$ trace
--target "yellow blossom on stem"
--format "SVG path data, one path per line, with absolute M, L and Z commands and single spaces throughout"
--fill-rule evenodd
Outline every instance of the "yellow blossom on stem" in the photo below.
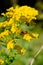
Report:
M 3 23 L 0 23 L 0 27 L 4 26 L 3 25 Z
M 13 42 L 13 40 L 11 40 L 7 43 L 7 47 L 8 51 L 9 49 L 13 49 L 15 45 Z
M 26 18 L 29 20 L 28 22 L 30 22 L 30 18 L 32 20 L 32 19 L 36 19 L 36 17 L 34 17 L 38 15 L 38 11 L 35 9 L 28 6 L 22 6 L 18 8 L 15 8 L 14 16 L 15 15 L 14 18 L 16 17 L 16 21 L 18 17 L 19 17 L 19 19 L 18 20 L 20 19 L 20 17 L 24 16 Z M 20 16 L 18 16 L 20 14 Z M 31 13 L 31 14 L 30 13 Z M 16 15 L 15 14 L 16 14 Z
M 5 16 L 5 13 L 2 13 L 0 14 Z
M 13 18 L 16 20 L 20 20 L 22 18 L 20 17 L 25 17 L 28 21 L 28 23 L 30 23 L 32 19 L 36 19 L 36 17 L 38 14 L 38 10 L 35 10 L 37 9 L 24 5 L 26 6 L 16 7 L 14 8 L 12 7 L 6 10 L 8 11 L 5 13 L 5 16 Z
M 11 20 L 10 22 L 6 21 L 2 22 L 0 22 L 0 28 L 3 27 L 5 27 L 12 24 Z
M 11 28 L 11 32 L 14 33 L 16 32 L 17 34 L 21 32 L 21 29 L 18 28 L 17 25 L 13 24 Z
M 8 21 L 4 21 L 3 24 L 2 28 L 3 27 L 6 27 L 8 25 Z
M 16 29 L 16 34 L 20 34 L 21 33 L 21 29 L 17 28 Z
M 3 22 L 0 22 L 0 28 L 3 27 L 7 26 L 7 21 Z
M 4 64 L 4 60 L 0 59 L 0 65 L 3 65 Z
M 8 25 L 10 25 L 14 24 L 14 19 L 12 18 L 11 17 L 8 23 Z
M 23 54 L 24 55 L 26 51 L 26 50 L 22 48 L 21 50 L 21 54 Z
M 9 7 L 11 8 L 7 9 L 7 11 L 12 11 L 13 13 L 14 7 Z
M 33 38 L 28 34 L 24 34 L 23 39 L 27 40 L 28 41 L 29 41 Z
M 13 25 L 12 24 L 11 31 L 12 33 L 16 32 L 16 27 Z
M 14 19 L 12 18 L 10 18 L 9 21 L 0 22 L 0 28 L 3 27 L 4 27 L 14 24 Z
M 36 38 L 40 37 L 39 36 L 39 34 L 31 33 L 32 36 Z
M 7 36 L 9 34 L 9 30 L 5 30 L 4 32 L 0 33 L 0 38 L 3 37 Z

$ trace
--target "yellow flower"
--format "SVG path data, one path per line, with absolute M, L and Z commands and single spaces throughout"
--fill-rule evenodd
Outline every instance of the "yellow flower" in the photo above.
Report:
M 9 7 L 11 8 L 7 9 L 7 11 L 13 11 L 15 9 L 13 7 Z
M 7 47 L 8 51 L 9 49 L 13 49 L 15 45 L 14 46 L 13 40 L 11 40 L 7 43 Z
M 3 23 L 0 23 L 0 27 L 4 26 L 3 25 Z
M 22 48 L 21 50 L 21 54 L 23 54 L 24 55 L 26 51 L 26 50 Z
M 4 27 L 14 24 L 14 18 L 10 18 L 9 21 L 0 22 L 0 28 L 3 27 Z
M 11 31 L 12 33 L 16 32 L 16 27 L 13 25 L 12 24 Z
M 10 11 L 11 12 L 6 12 L 5 16 L 6 15 L 8 17 L 12 17 L 13 15 L 14 14 Z
M 4 64 L 4 60 L 0 59 L 0 65 L 3 65 Z
M 5 13 L 2 13 L 0 14 L 5 16 Z
M 21 29 L 17 28 L 16 29 L 16 34 L 20 34 L 21 33 Z
M 31 33 L 32 36 L 36 38 L 40 37 L 39 36 L 39 34 Z
M 3 37 L 7 36 L 9 34 L 9 30 L 6 30 L 0 34 L 0 38 Z
M 8 23 L 8 25 L 10 25 L 14 24 L 14 19 L 12 18 L 11 17 Z
M 28 41 L 29 41 L 33 38 L 28 34 L 24 34 L 23 39 L 27 40 Z
M 27 6 L 21 6 L 21 7 L 15 8 L 15 12 L 14 13 L 15 16 L 14 16 L 14 19 L 16 17 L 16 20 L 19 20 L 20 18 L 21 17 L 24 16 L 25 18 L 33 20 L 32 19 L 36 19 L 36 17 L 34 17 L 38 15 L 38 11 L 36 9 Z M 18 16 L 20 14 L 20 16 Z M 30 14 L 31 13 L 31 14 Z M 16 14 L 16 15 L 15 14 Z M 29 21 L 30 22 L 30 21 Z
M 6 22 L 3 22 L 3 26 L 1 27 L 6 27 L 8 25 L 8 21 L 4 21 Z
M 14 33 L 16 32 L 18 35 L 21 31 L 21 29 L 17 28 L 17 25 L 15 24 L 13 24 L 11 28 L 11 32 Z
M 6 10 L 9 11 L 5 13 L 5 16 L 13 18 L 16 20 L 19 20 L 21 17 L 25 17 L 28 21 L 28 23 L 30 23 L 32 19 L 36 19 L 36 17 L 38 14 L 38 10 L 37 10 L 34 8 L 27 6 L 20 6 L 22 7 L 17 6 L 14 8 L 12 7 Z M 30 15 L 30 13 L 31 13 L 31 14 Z

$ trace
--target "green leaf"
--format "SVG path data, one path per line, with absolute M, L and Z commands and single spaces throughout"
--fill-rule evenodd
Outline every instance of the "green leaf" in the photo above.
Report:
M 7 18 L 3 16 L 0 16 L 0 22 L 5 22 L 3 21 L 7 20 Z

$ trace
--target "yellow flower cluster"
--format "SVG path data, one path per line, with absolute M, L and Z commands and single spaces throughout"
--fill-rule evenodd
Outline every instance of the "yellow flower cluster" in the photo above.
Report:
M 30 32 L 32 34 L 24 34 L 23 39 L 27 40 L 28 41 L 29 41 L 33 38 L 31 37 L 38 38 L 39 36 L 39 34 L 32 33 Z
M 8 21 L 0 22 L 0 28 L 3 27 L 5 27 L 13 24 L 14 22 L 12 18 Z
M 10 32 L 14 33 L 15 31 L 17 34 L 21 32 L 21 29 L 20 29 L 16 26 L 19 25 L 14 23 L 14 19 L 11 18 L 9 21 L 1 22 L 0 25 L 0 29 L 2 27 L 11 26 L 11 28 Z M 7 35 L 9 32 L 10 31 L 6 30 L 0 34 L 0 37 Z M 6 33 L 7 33 L 7 34 L 6 35 Z
M 7 26 L 7 21 L 3 22 L 0 22 L 0 27 L 1 27 Z
M 27 40 L 28 41 L 29 41 L 33 38 L 28 34 L 24 34 L 23 39 Z
M 13 16 L 14 8 L 12 7 L 6 10 L 9 11 L 5 13 L 7 14 L 2 13 L 1 15 L 7 16 L 8 17 L 12 17 Z
M 32 36 L 36 38 L 40 37 L 39 36 L 39 34 L 31 33 Z
M 0 65 L 3 65 L 4 64 L 4 60 L 0 59 Z
M 25 55 L 23 54 L 27 51 L 26 50 L 22 48 L 21 50 L 21 54 L 22 54 Z
M 9 11 L 5 13 L 7 14 L 4 14 L 4 16 L 11 17 L 15 19 L 16 20 L 18 20 L 22 18 L 22 17 L 26 17 L 24 18 L 28 20 L 29 23 L 32 19 L 36 19 L 37 14 L 38 16 L 38 11 L 35 9 L 25 5 L 26 6 L 16 7 L 15 9 L 12 7 L 6 10 Z
M 20 29 L 13 24 L 11 28 L 11 31 L 12 33 L 16 32 L 17 34 L 21 32 L 21 29 Z
M 11 40 L 7 43 L 7 47 L 8 51 L 9 49 L 13 49 L 15 45 L 13 42 L 13 40 Z
M 26 51 L 25 49 L 20 46 L 19 46 L 15 44 L 14 44 L 13 40 L 10 40 L 7 44 L 7 48 L 8 50 L 12 49 L 16 49 L 16 50 L 20 51 L 20 53 L 24 55 Z
M 9 30 L 5 30 L 4 32 L 0 33 L 0 38 L 3 38 L 9 34 Z
M 36 17 L 38 15 L 38 11 L 35 9 L 28 6 L 21 6 L 21 7 L 19 7 L 18 6 L 14 9 L 12 6 L 11 8 L 7 9 L 8 12 L 5 13 L 6 14 L 2 13 L 2 15 L 7 16 L 8 18 L 7 21 L 4 21 L 4 22 L 0 22 L 0 29 L 2 27 L 2 28 L 5 27 L 5 29 L 6 29 L 6 26 L 11 26 L 10 30 L 5 30 L 4 31 L 0 33 L 0 38 L 4 37 L 3 38 L 11 33 L 12 34 L 12 33 L 20 34 L 22 30 L 19 28 L 19 26 L 17 26 L 18 24 L 16 24 L 15 20 L 20 20 L 20 19 L 23 19 L 24 20 L 24 18 L 28 20 L 28 23 L 30 23 L 32 19 L 36 19 Z M 36 38 L 39 36 L 38 34 L 31 33 L 31 35 L 27 33 L 25 34 L 24 34 L 23 39 L 27 40 L 27 41 L 30 41 L 32 39 L 32 36 Z M 8 41 L 8 43 L 7 43 L 7 48 L 9 51 L 10 49 L 14 49 L 15 45 L 13 41 L 13 40 Z M 25 53 L 26 50 L 24 48 L 21 48 L 21 49 L 19 47 L 20 51 L 23 54 Z M 31 35 L 33 35 L 31 36 Z M 0 61 L 1 62 L 1 60 Z M 26 21 L 25 21 L 26 22 Z M 21 24 L 22 25 L 22 24 Z
M 19 6 L 15 7 L 15 9 L 12 7 L 6 10 L 9 11 L 4 14 L 5 13 L 1 13 L 5 16 L 10 17 L 10 19 L 4 22 L 0 22 L 0 27 L 12 26 L 11 27 L 11 32 L 14 33 L 14 32 L 19 33 L 21 32 L 21 28 L 20 30 L 17 26 L 15 26 L 14 20 L 18 20 L 22 18 L 23 17 L 27 18 L 29 21 L 28 21 L 29 23 L 32 19 L 36 19 L 35 15 L 36 17 L 38 15 L 38 11 L 35 9 L 28 6 L 24 6 L 18 7 Z M 0 35 L 0 36 L 5 35 L 8 35 L 6 34 L 5 34 L 5 30 L 3 34 L 3 31 Z

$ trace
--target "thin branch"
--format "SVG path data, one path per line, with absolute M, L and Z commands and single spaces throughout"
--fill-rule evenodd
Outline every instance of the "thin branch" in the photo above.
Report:
M 39 55 L 43 48 L 43 44 L 41 47 L 35 55 L 30 64 L 31 65 L 33 65 L 35 58 Z
M 30 65 L 33 65 L 34 62 L 36 57 L 39 55 L 43 48 L 43 44 L 41 47 L 35 55 L 30 61 L 29 63 L 29 59 L 26 65 L 29 65 L 30 62 Z
M 43 46 L 41 46 L 41 47 L 35 55 L 34 58 L 35 58 L 39 55 L 43 48 Z

